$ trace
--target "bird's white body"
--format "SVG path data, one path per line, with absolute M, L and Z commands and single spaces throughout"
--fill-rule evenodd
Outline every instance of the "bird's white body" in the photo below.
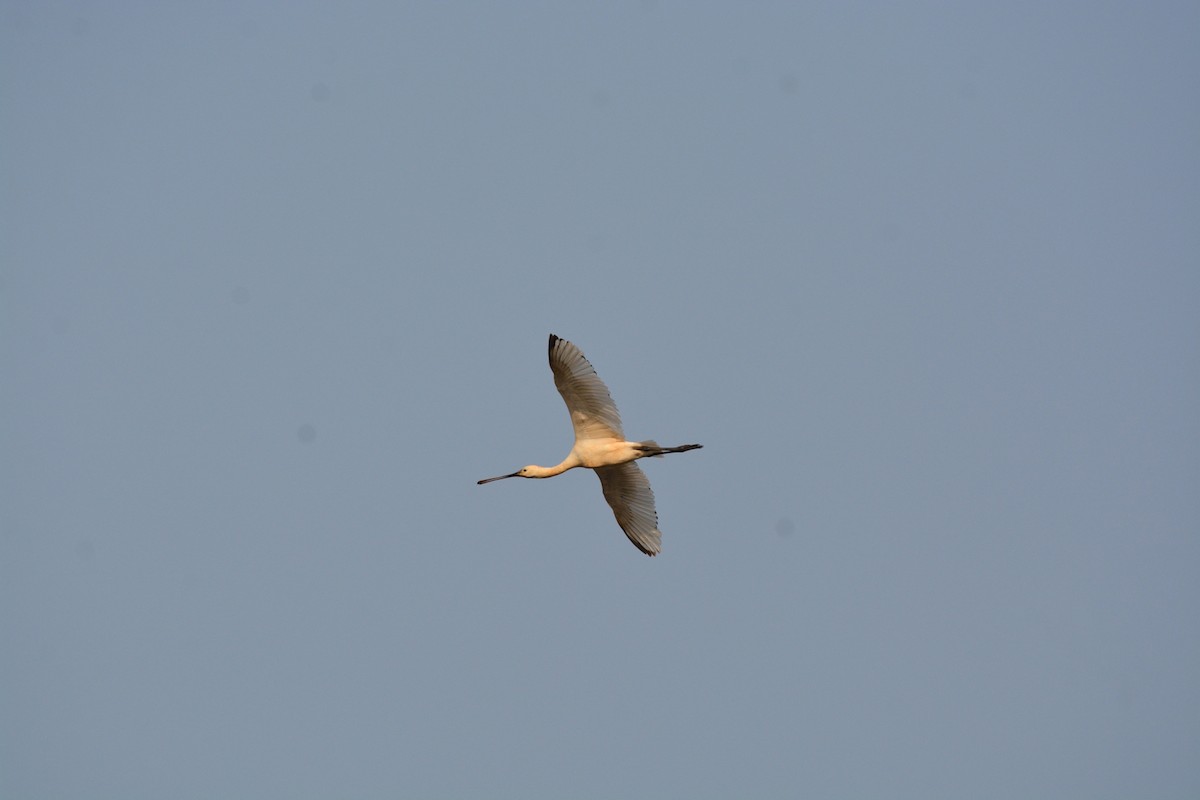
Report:
M 607 389 L 578 347 L 552 334 L 549 339 L 549 358 L 556 385 L 568 408 L 575 433 L 575 443 L 567 457 L 555 467 L 527 466 L 516 472 L 477 481 L 481 484 L 512 477 L 548 478 L 578 467 L 593 469 L 600 478 L 604 495 L 621 527 L 635 546 L 651 557 L 661 551 L 661 533 L 658 529 L 653 493 L 642 470 L 634 463 L 637 459 L 700 448 L 699 444 L 662 448 L 652 441 L 633 442 L 625 440 L 618 411 Z
M 636 449 L 641 443 L 629 442 L 620 437 L 608 437 L 595 439 L 577 440 L 568 456 L 556 467 L 541 467 L 534 465 L 524 468 L 518 476 L 533 478 L 549 478 L 577 467 L 593 469 L 630 462 L 646 455 Z

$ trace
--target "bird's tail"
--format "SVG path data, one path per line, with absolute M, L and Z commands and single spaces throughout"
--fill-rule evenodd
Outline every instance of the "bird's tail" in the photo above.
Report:
M 689 444 L 672 447 L 662 447 L 652 440 L 646 440 L 637 444 L 635 449 L 642 453 L 644 457 L 660 457 L 665 454 L 683 452 L 703 447 L 699 444 Z

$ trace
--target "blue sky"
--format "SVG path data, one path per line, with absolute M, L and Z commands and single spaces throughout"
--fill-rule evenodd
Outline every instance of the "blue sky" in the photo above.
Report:
M 642 4 L 3 3 L 0 16 L 0 760 L 4 797 L 912 797 L 1194 798 L 1200 791 L 1200 416 L 1200 100 L 1195 4 Z M 571 429 L 545 360 L 549 332 L 579 344 L 611 388 L 631 437 L 706 447 L 645 464 L 658 498 L 664 553 L 647 560 L 623 537 L 590 474 L 476 486 L 476 479 L 564 457 Z

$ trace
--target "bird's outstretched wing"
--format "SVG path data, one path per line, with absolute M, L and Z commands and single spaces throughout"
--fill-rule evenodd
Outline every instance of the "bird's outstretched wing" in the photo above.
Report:
M 549 338 L 549 360 L 556 386 L 568 407 L 576 439 L 614 438 L 625 440 L 618 411 L 607 388 L 579 348 L 570 342 L 551 334 Z
M 648 556 L 654 556 L 661 551 L 661 533 L 658 529 L 654 498 L 648 479 L 634 461 L 614 466 L 600 467 L 594 470 L 599 477 L 605 499 L 611 507 L 619 525 L 634 545 Z

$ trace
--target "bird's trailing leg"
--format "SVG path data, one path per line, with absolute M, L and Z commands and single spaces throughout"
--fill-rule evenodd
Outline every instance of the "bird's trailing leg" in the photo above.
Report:
M 683 452 L 701 448 L 701 444 L 689 444 L 672 447 L 662 447 L 652 440 L 647 440 L 636 445 L 634 449 L 643 455 L 639 457 L 660 457 L 665 454 Z

